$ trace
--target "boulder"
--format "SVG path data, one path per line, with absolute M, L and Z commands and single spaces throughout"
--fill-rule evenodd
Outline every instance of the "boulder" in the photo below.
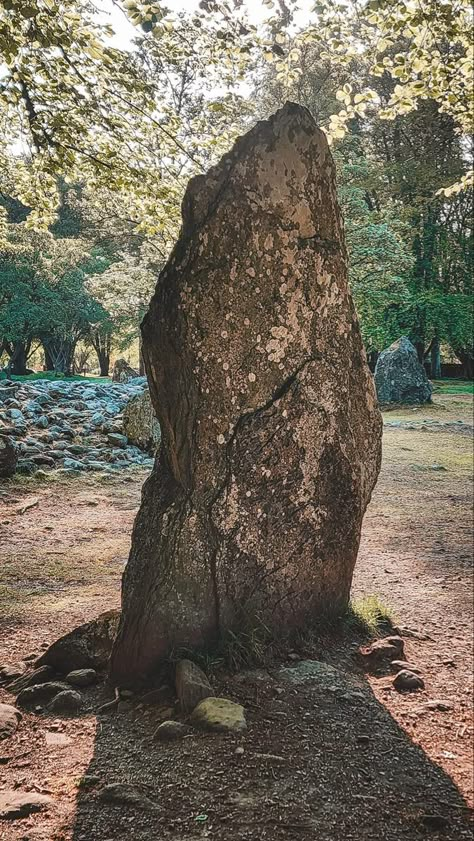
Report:
M 135 523 L 130 557 L 124 576 L 122 621 L 112 659 L 112 677 L 117 684 L 150 672 L 174 648 L 212 644 L 221 635 L 259 622 L 276 635 L 309 626 L 320 614 L 339 613 L 347 606 L 363 516 L 380 468 L 382 424 L 349 289 L 342 223 L 336 196 L 335 169 L 325 137 L 305 108 L 289 103 L 269 120 L 256 124 L 208 174 L 192 179 L 184 196 L 182 234 L 158 279 L 156 291 L 142 325 L 143 350 L 151 397 L 163 433 L 159 460 L 144 487 L 141 508 Z
M 9 436 L 0 434 L 0 478 L 8 478 L 14 475 L 18 462 L 18 446 L 14 440 Z
M 191 717 L 191 721 L 200 728 L 217 732 L 232 732 L 237 733 L 246 729 L 246 723 L 244 709 L 241 705 L 224 698 L 208 697 L 199 703 L 193 712 Z
M 69 688 L 65 683 L 53 681 L 41 684 L 36 684 L 21 690 L 17 697 L 16 702 L 18 706 L 25 708 L 30 708 L 37 705 L 42 705 L 50 703 L 54 697 L 64 690 Z
M 123 429 L 128 441 L 143 450 L 154 454 L 159 450 L 161 439 L 161 433 L 160 426 L 151 403 L 149 392 L 147 388 L 142 394 L 137 395 L 129 400 L 124 409 L 123 414 Z
M 22 716 L 20 712 L 13 706 L 6 704 L 0 703 L 0 741 L 7 738 L 15 733 L 18 727 L 19 722 Z
M 417 352 L 415 348 L 408 338 L 402 337 L 380 354 L 375 370 L 375 383 L 379 404 L 400 403 L 419 404 L 431 402 L 432 388 L 423 366 L 419 362 Z
M 96 619 L 82 625 L 55 641 L 37 660 L 36 666 L 49 665 L 59 672 L 66 674 L 79 669 L 103 669 L 107 665 L 118 625 L 120 611 L 114 610 L 102 614 Z
M 186 659 L 178 662 L 176 666 L 175 684 L 177 697 L 181 708 L 183 712 L 191 712 L 197 705 L 203 699 L 213 695 L 213 690 L 205 673 L 195 664 L 191 661 Z

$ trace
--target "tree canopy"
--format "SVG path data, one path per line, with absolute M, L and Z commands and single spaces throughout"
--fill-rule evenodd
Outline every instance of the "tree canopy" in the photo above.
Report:
M 111 0 L 107 11 L 126 16 L 136 32 L 127 49 L 116 47 L 110 15 L 87 0 L 0 0 L 0 127 L 2 284 L 24 289 L 22 295 L 3 295 L 8 305 L 2 317 L 3 347 L 12 351 L 12 324 L 24 321 L 33 337 L 47 335 L 37 319 L 68 312 L 67 300 L 87 316 L 83 328 L 69 324 L 69 333 L 86 337 L 101 358 L 113 339 L 123 348 L 135 335 L 157 272 L 165 260 L 179 229 L 181 199 L 188 179 L 213 164 L 249 122 L 291 98 L 311 109 L 333 146 L 339 172 L 339 197 L 345 214 L 351 282 L 368 351 L 375 353 L 403 331 L 411 335 L 422 359 L 434 340 L 448 343 L 460 359 L 473 358 L 470 324 L 472 285 L 472 176 L 469 146 L 473 123 L 472 48 L 472 6 L 464 0 L 320 0 L 303 16 L 296 0 L 265 0 L 258 24 L 242 0 L 202 0 L 194 12 L 171 13 L 162 0 Z M 76 261 L 65 270 L 56 262 L 73 252 Z M 14 315 L 15 306 L 22 298 L 30 312 Z

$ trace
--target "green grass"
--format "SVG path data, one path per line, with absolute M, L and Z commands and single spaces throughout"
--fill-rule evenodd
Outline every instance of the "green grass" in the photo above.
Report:
M 433 381 L 434 391 L 435 393 L 446 394 L 474 394 L 474 381 L 451 379 L 444 379 L 442 380 L 437 380 Z
M 362 631 L 372 636 L 381 633 L 386 633 L 388 627 L 393 626 L 394 619 L 391 611 L 376 595 L 370 595 L 357 599 L 351 600 L 348 610 L 346 621 L 358 630 Z
M 66 379 L 68 381 L 88 381 L 96 383 L 105 382 L 110 382 L 110 377 L 89 376 L 75 375 L 68 377 L 62 374 L 57 374 L 54 372 L 47 371 L 45 372 L 38 372 L 24 376 L 16 375 L 11 376 L 11 380 L 20 382 L 24 381 L 47 380 L 51 381 L 62 380 Z

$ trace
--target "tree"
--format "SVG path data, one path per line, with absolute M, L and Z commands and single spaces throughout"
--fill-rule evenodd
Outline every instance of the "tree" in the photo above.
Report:
M 26 374 L 26 364 L 34 340 L 43 345 L 47 368 L 65 373 L 70 371 L 76 342 L 87 335 L 93 324 L 95 329 L 108 318 L 108 314 L 84 287 L 87 275 L 105 268 L 101 255 L 89 255 L 85 241 L 73 239 L 56 239 L 49 233 L 37 233 L 26 228 L 25 223 L 8 225 L 8 242 L 4 245 L 0 263 L 0 333 L 3 348 L 10 354 L 9 367 L 17 374 Z

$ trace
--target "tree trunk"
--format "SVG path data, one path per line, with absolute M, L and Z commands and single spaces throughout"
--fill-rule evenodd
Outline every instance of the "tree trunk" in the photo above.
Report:
M 289 103 L 270 120 L 258 123 L 215 168 L 191 181 L 184 198 L 182 232 L 169 261 L 159 277 L 156 292 L 142 326 L 144 355 L 152 401 L 163 433 L 160 459 L 144 488 L 141 508 L 134 527 L 131 553 L 123 579 L 121 623 L 111 658 L 111 679 L 116 686 L 133 685 L 150 676 L 172 649 L 211 645 L 227 633 L 259 628 L 276 635 L 311 626 L 318 616 L 341 613 L 347 606 L 363 516 L 380 467 L 381 420 L 347 280 L 346 253 L 336 195 L 334 167 L 325 138 L 306 109 Z
M 111 336 L 110 332 L 105 332 L 97 331 L 92 334 L 92 343 L 98 359 L 100 371 L 100 376 L 106 377 L 109 376 L 111 347 Z
M 437 379 L 441 379 L 442 375 L 441 368 L 440 342 L 438 336 L 435 336 L 432 341 L 430 350 L 431 370 L 431 379 L 435 380 Z
M 22 376 L 27 374 L 27 360 L 30 343 L 20 342 L 12 342 L 12 354 L 7 366 L 7 370 L 14 375 Z
M 473 379 L 474 375 L 474 353 L 465 348 L 453 348 L 455 354 L 461 363 L 463 367 L 463 376 L 468 379 Z
M 45 353 L 45 362 L 47 370 L 53 370 L 57 373 L 61 373 L 65 375 L 70 375 L 72 371 L 74 354 L 76 342 L 71 339 L 65 339 L 58 337 L 43 338 L 42 342 Z

